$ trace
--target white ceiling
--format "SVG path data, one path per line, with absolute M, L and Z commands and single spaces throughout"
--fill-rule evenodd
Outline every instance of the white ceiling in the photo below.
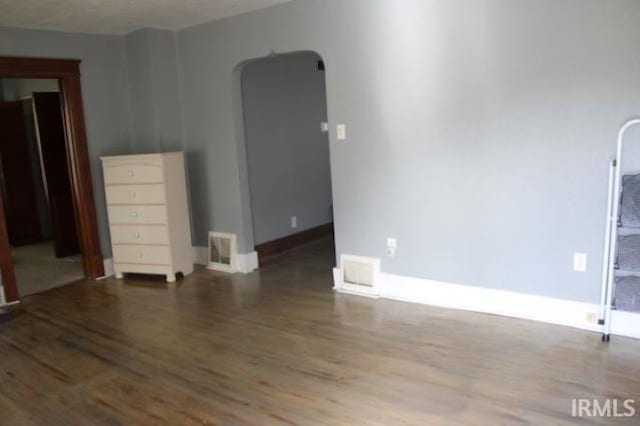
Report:
M 243 13 L 285 2 L 290 0 L 0 0 L 0 26 L 7 26 L 27 28 L 103 34 L 125 34 L 141 28 L 151 28 L 177 30 L 194 25 Z

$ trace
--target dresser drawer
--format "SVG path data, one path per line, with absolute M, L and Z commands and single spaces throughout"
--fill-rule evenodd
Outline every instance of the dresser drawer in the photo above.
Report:
M 169 247 L 163 246 L 126 245 L 121 245 L 113 244 L 113 255 L 114 263 L 125 263 L 161 265 L 170 265 L 170 252 Z
M 124 184 L 147 183 L 161 183 L 164 181 L 162 168 L 160 165 L 142 164 L 132 164 L 110 165 L 104 164 L 104 176 L 105 184 Z
M 110 223 L 113 225 L 118 224 L 134 224 L 163 225 L 167 224 L 167 212 L 165 206 L 108 206 L 107 209 Z
M 132 185 L 107 185 L 105 189 L 107 204 L 165 204 L 166 202 L 165 184 L 150 184 L 140 185 L 134 184 Z
M 111 225 L 111 236 L 112 244 L 144 244 L 165 245 L 169 244 L 168 233 L 168 228 L 163 225 L 149 225 L 145 226 L 137 225 Z

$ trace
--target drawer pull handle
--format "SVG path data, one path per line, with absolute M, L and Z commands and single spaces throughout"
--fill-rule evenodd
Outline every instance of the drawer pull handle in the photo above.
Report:
M 135 233 L 135 238 L 139 239 L 141 238 L 141 234 L 138 232 Z
M 128 172 L 128 176 L 131 177 L 135 176 L 134 175 L 134 171 L 130 170 Z
M 136 197 L 136 192 L 134 191 L 129 191 L 129 197 L 134 198 Z
M 130 214 L 130 217 L 138 217 L 138 213 L 134 211 L 135 212 L 131 212 Z
M 137 253 L 136 256 L 138 258 L 142 258 L 143 256 L 143 254 L 141 253 Z

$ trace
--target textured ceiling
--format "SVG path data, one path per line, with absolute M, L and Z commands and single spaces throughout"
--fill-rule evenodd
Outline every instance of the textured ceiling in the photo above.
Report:
M 288 1 L 289 0 L 0 0 L 0 26 L 4 26 L 77 32 L 107 34 L 125 34 L 141 28 L 151 28 L 176 30 L 201 23 L 251 11 Z

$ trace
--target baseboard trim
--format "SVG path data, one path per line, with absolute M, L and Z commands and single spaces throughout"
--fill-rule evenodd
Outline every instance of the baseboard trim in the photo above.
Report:
M 115 275 L 114 264 L 113 259 L 111 258 L 105 258 L 103 259 L 104 269 L 104 275 L 103 277 L 99 277 L 98 280 L 104 279 Z
M 257 269 L 258 269 L 258 254 L 254 250 L 254 252 L 243 254 L 238 253 L 236 259 L 236 264 L 234 268 L 222 272 L 239 273 L 250 273 Z M 195 246 L 192 248 L 193 260 L 195 264 L 207 266 L 208 264 L 208 247 L 203 247 Z
M 602 332 L 602 327 L 597 324 L 597 316 L 599 309 L 598 304 L 579 302 L 501 290 L 455 284 L 426 279 L 416 278 L 384 273 L 380 273 L 377 288 L 379 296 L 383 298 L 427 305 L 478 312 L 573 327 L 589 331 Z M 612 322 L 612 334 L 631 337 L 640 337 L 640 315 L 630 314 L 615 312 Z M 337 291 L 351 293 L 340 281 L 341 273 L 338 268 L 334 273 L 334 287 Z M 630 315 L 634 315 L 634 322 L 629 319 Z
M 640 339 L 640 313 L 627 312 L 623 311 L 616 311 L 612 311 L 611 328 L 611 334 L 616 335 Z
M 321 238 L 332 236 L 334 232 L 334 228 L 333 223 L 328 223 L 323 225 L 305 230 L 271 241 L 259 244 L 255 247 L 257 254 L 258 252 L 259 263 L 263 263 L 267 259 L 272 256 L 279 254 L 296 247 Z
M 259 258 L 258 253 L 255 251 L 250 253 L 244 254 L 238 254 L 236 261 L 236 268 L 237 272 L 248 274 L 259 268 Z
M 0 307 L 8 307 L 17 305 L 21 302 L 19 300 L 11 302 L 6 302 L 6 298 L 4 290 L 4 286 L 0 285 Z

